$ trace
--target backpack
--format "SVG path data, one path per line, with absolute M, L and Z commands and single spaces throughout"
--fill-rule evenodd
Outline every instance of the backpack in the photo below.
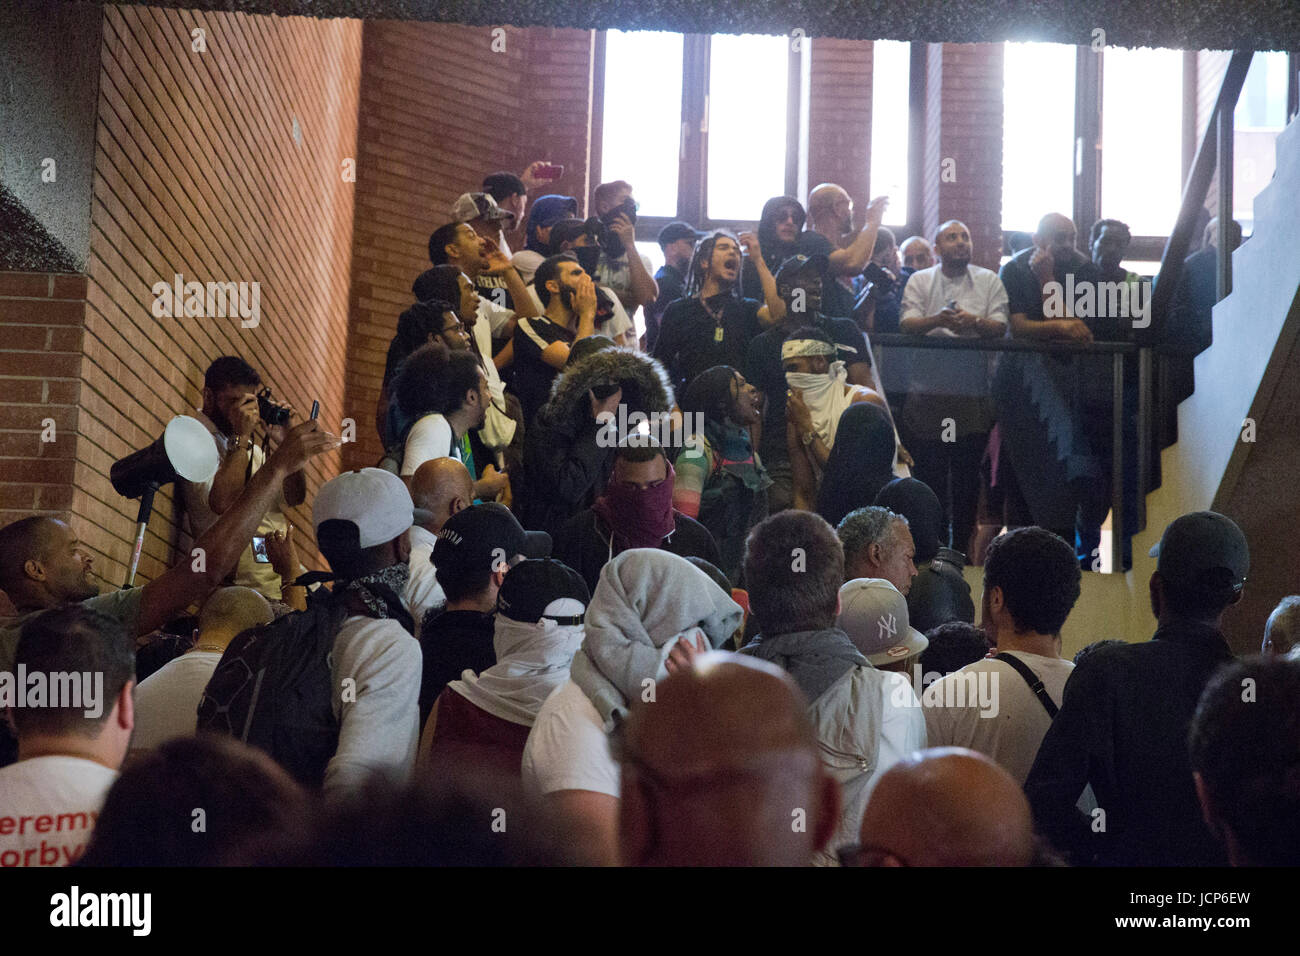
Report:
M 266 752 L 302 785 L 318 790 L 322 785 L 327 764 L 337 750 L 340 728 L 333 709 L 333 690 L 329 659 L 336 635 L 349 613 L 347 596 L 328 592 L 309 601 L 307 610 L 291 613 L 269 623 L 240 632 L 229 644 L 202 695 L 198 709 L 197 730 L 223 733 Z

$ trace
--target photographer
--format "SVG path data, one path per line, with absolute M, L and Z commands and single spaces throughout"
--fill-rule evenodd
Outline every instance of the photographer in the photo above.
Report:
M 632 186 L 623 180 L 598 185 L 593 194 L 595 217 L 604 227 L 598 238 L 601 248 L 600 261 L 594 276 L 599 283 L 612 289 L 630 313 L 640 306 L 653 304 L 658 295 L 658 287 L 651 274 L 649 261 L 635 249 L 636 203 L 632 197 Z
M 257 372 L 240 357 L 224 356 L 212 362 L 205 374 L 202 411 L 196 416 L 212 434 L 221 463 L 215 475 L 205 483 L 181 482 L 192 537 L 197 538 L 230 508 L 254 473 L 264 466 L 267 452 L 255 442 L 255 429 L 260 421 L 267 422 L 265 434 L 274 448 L 283 442 L 291 422 L 294 409 L 269 400 L 269 390 L 259 399 L 262 382 Z M 272 601 L 282 600 L 281 577 L 263 550 L 259 559 L 250 541 L 240 556 L 233 583 L 253 588 Z M 262 516 L 255 535 L 261 537 L 287 533 L 287 523 L 283 510 L 304 503 L 307 483 L 301 469 L 285 475 L 277 500 Z

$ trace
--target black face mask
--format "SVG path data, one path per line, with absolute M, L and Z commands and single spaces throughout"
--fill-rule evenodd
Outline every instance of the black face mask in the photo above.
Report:
M 597 245 L 575 247 L 572 251 L 576 256 L 580 265 L 590 275 L 594 275 L 601 253 L 601 247 Z

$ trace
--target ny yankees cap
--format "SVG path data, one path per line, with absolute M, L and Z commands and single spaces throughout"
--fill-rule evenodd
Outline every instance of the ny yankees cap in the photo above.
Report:
M 849 581 L 840 588 L 841 609 L 836 625 L 847 634 L 855 646 L 872 664 L 877 666 L 899 661 L 920 653 L 928 647 L 928 639 L 919 631 L 910 626 L 906 598 L 888 580 L 864 578 Z

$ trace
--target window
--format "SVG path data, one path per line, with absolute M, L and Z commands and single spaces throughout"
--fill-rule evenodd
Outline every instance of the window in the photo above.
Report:
M 1105 48 L 1102 64 L 1102 148 L 1100 205 L 1102 218 L 1115 218 L 1128 224 L 1134 236 L 1164 236 L 1170 234 L 1181 206 L 1182 178 L 1183 53 L 1171 50 Z
M 793 137 L 799 136 L 800 70 L 792 70 L 790 36 L 735 35 L 704 36 L 641 32 L 607 31 L 599 36 L 603 47 L 603 106 L 599 179 L 624 179 L 633 184 L 639 205 L 638 238 L 651 242 L 665 223 L 678 218 L 702 228 L 755 222 L 766 199 L 786 193 Z
M 885 215 L 888 224 L 910 223 L 908 204 L 909 172 L 910 66 L 910 43 L 897 41 L 874 41 L 872 50 L 872 85 L 870 197 L 889 196 L 890 203 Z
M 672 33 L 609 31 L 606 36 L 605 108 L 602 133 L 602 167 L 613 174 L 608 178 L 626 180 L 634 185 L 640 215 L 670 217 L 676 216 L 678 196 L 678 147 L 680 138 L 683 37 Z M 647 88 L 647 77 L 653 77 L 653 96 Z
M 707 216 L 709 220 L 756 220 L 765 200 L 785 193 L 789 39 L 785 37 L 718 35 L 711 39 L 707 116 L 708 125 Z
M 1233 203 L 1234 216 L 1248 236 L 1254 230 L 1253 207 L 1255 197 L 1271 180 L 1275 166 L 1275 141 L 1277 135 L 1286 124 L 1288 55 L 1284 53 L 1256 53 L 1253 58 L 1235 112 Z
M 1004 61 L 1004 104 L 1002 226 L 1005 231 L 1035 232 L 1039 219 L 1050 211 L 1073 215 L 1075 144 L 1075 110 L 1076 48 L 1070 45 L 1037 43 L 1006 43 Z

